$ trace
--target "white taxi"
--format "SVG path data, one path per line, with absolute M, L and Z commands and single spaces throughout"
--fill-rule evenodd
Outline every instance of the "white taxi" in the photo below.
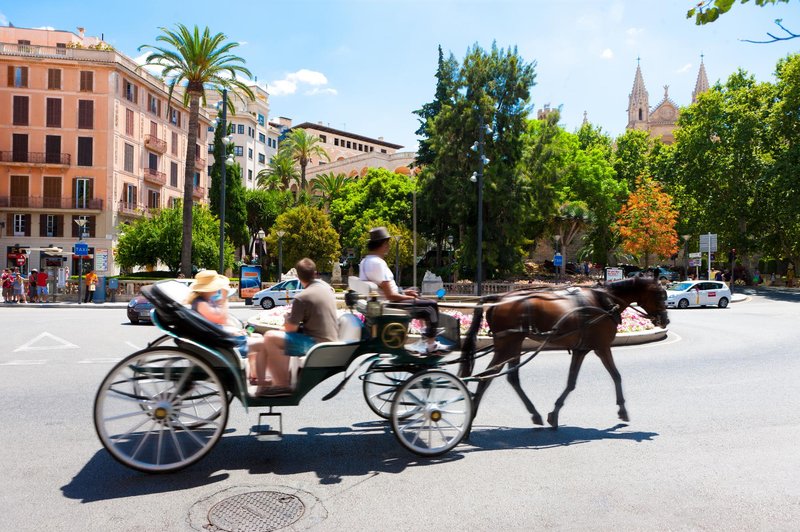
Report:
M 298 279 L 290 279 L 279 283 L 269 288 L 260 291 L 255 294 L 252 299 L 254 305 L 259 305 L 265 309 L 270 309 L 276 306 L 289 305 L 294 298 L 302 289 L 302 285 Z
M 680 308 L 714 306 L 721 308 L 727 307 L 731 298 L 731 293 L 729 288 L 724 282 L 718 281 L 697 280 L 695 281 L 684 281 L 671 286 L 667 291 L 667 306 Z

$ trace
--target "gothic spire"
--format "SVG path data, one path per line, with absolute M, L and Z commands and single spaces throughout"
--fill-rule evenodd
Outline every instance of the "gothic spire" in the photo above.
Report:
M 692 93 L 692 103 L 696 102 L 698 97 L 700 94 L 709 90 L 709 86 L 703 60 L 704 58 L 703 54 L 701 54 L 701 61 L 694 91 Z
M 632 90 L 629 95 L 628 116 L 628 129 L 641 129 L 643 123 L 645 126 L 649 118 L 649 96 L 645 86 L 639 62 L 639 58 L 637 58 L 637 66 Z

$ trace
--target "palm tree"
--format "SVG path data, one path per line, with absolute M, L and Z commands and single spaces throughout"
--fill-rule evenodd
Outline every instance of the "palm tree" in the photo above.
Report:
M 327 173 L 318 175 L 312 185 L 312 191 L 319 192 L 319 200 L 327 206 L 332 199 L 340 195 L 343 188 L 347 183 L 354 179 L 342 173 L 329 172 Z
M 267 190 L 276 189 L 288 189 L 292 182 L 298 182 L 299 174 L 296 168 L 291 154 L 284 150 L 281 150 L 270 160 L 268 168 L 262 170 L 257 174 L 256 181 L 259 187 Z
M 250 88 L 236 77 L 241 75 L 251 78 L 251 73 L 243 65 L 245 60 L 229 52 L 240 44 L 228 41 L 223 33 L 211 34 L 207 26 L 202 33 L 196 25 L 193 30 L 179 23 L 174 30 L 160 28 L 163 33 L 155 39 L 167 46 L 141 45 L 138 50 L 147 49 L 153 51 L 147 58 L 147 64 L 161 67 L 163 76 L 169 87 L 170 101 L 177 86 L 183 87 L 183 105 L 189 108 L 188 138 L 186 150 L 183 203 L 183 226 L 181 256 L 181 272 L 187 277 L 191 277 L 192 257 L 192 214 L 196 147 L 198 131 L 200 104 L 205 104 L 205 92 L 207 88 L 219 91 L 223 89 L 236 89 L 253 100 L 254 96 Z
M 330 157 L 321 145 L 319 146 L 320 138 L 314 135 L 308 134 L 305 130 L 299 129 L 293 129 L 284 141 L 284 149 L 290 154 L 294 161 L 300 165 L 300 189 L 298 193 L 307 189 L 306 172 L 306 168 L 311 158 L 315 156 L 329 161 Z

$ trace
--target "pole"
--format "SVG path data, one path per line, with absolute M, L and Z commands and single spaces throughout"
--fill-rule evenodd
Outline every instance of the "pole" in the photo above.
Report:
M 482 112 L 479 112 L 479 166 L 477 178 L 478 180 L 478 209 L 477 232 L 477 268 L 476 275 L 477 295 L 482 296 L 482 245 L 483 217 L 482 211 L 483 195 L 484 150 L 484 138 L 485 130 Z
M 280 282 L 282 278 L 282 237 L 283 235 L 279 233 L 279 247 L 278 270 L 278 280 L 276 281 Z
M 223 139 L 223 149 L 221 171 L 220 200 L 220 238 L 219 261 L 219 273 L 224 275 L 225 270 L 224 265 L 225 217 L 226 189 L 226 174 L 227 144 Z M 223 89 L 222 100 L 221 126 L 223 129 L 223 138 L 227 136 L 227 89 Z
M 708 280 L 711 280 L 711 234 L 709 231 L 708 236 L 707 250 L 708 252 Z
M 395 257 L 395 281 L 399 286 L 400 282 L 399 273 L 400 273 L 399 268 L 399 252 L 400 254 L 399 245 L 400 237 L 395 237 L 396 244 Z
M 82 255 L 80 255 L 79 258 L 79 275 L 78 296 L 78 303 L 82 305 L 82 284 L 83 286 L 82 279 Z
M 413 244 L 413 285 L 415 289 L 418 288 L 417 281 L 417 223 L 416 200 L 416 183 L 415 181 L 412 196 L 412 205 L 413 211 L 412 216 Z

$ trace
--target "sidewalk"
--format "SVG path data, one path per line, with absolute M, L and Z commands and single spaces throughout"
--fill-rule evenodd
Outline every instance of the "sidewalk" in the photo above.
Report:
M 127 301 L 120 302 L 90 303 L 65 302 L 31 303 L 20 304 L 16 303 L 8 303 L 0 302 L 0 309 L 7 308 L 73 308 L 96 309 L 125 309 L 128 305 Z M 252 305 L 246 305 L 241 301 L 229 303 L 229 308 L 253 308 L 261 311 L 261 309 Z

